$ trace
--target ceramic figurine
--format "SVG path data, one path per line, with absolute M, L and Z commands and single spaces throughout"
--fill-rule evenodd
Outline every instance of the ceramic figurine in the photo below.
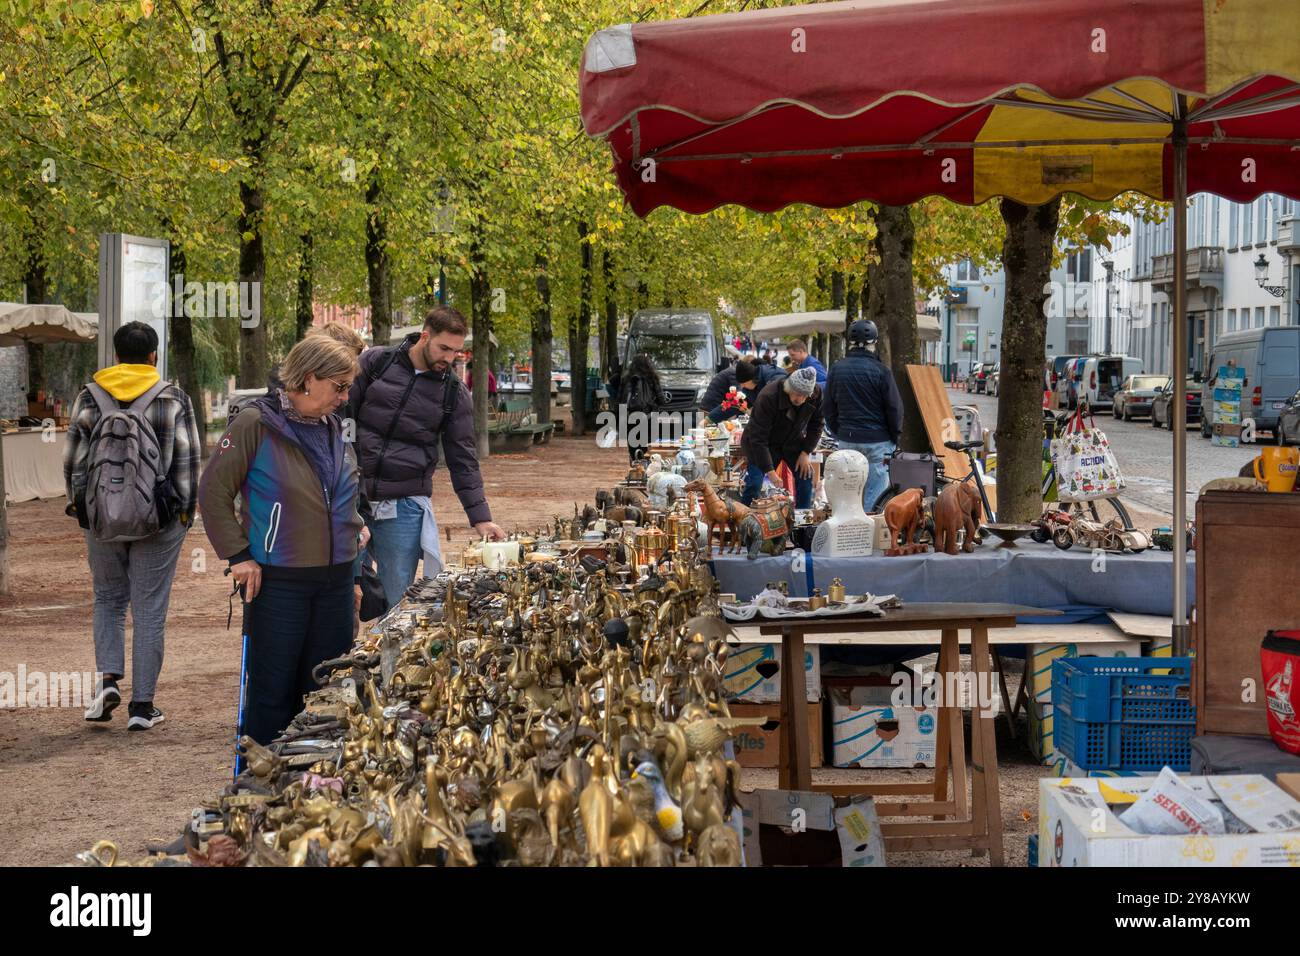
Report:
M 780 555 L 784 551 L 793 523 L 793 506 L 789 498 L 782 496 L 756 500 L 751 508 L 751 513 L 740 522 L 741 538 L 749 559 L 755 559 L 760 551 L 770 555 Z

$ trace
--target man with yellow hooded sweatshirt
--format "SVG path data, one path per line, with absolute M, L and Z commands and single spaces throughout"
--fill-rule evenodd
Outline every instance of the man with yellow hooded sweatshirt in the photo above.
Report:
M 76 517 L 85 530 L 94 591 L 93 628 L 97 670 L 102 676 L 84 719 L 104 723 L 122 701 L 118 683 L 124 676 L 125 616 L 129 604 L 133 618 L 132 676 L 128 731 L 149 730 L 165 718 L 153 704 L 156 680 L 162 667 L 165 623 L 177 558 L 195 510 L 202 447 L 190 398 L 181 388 L 161 380 L 156 368 L 158 337 L 154 329 L 140 321 L 122 325 L 114 335 L 114 348 L 119 364 L 98 371 L 73 405 L 64 462 L 68 514 Z

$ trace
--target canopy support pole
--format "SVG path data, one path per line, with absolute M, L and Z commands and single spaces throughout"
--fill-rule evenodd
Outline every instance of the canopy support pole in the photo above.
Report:
M 1173 240 L 1174 246 L 1172 359 L 1170 369 L 1171 381 L 1177 395 L 1184 395 L 1188 366 L 1188 333 L 1186 309 L 1187 253 L 1187 104 L 1185 96 L 1180 94 L 1176 98 L 1172 137 L 1173 159 Z M 1173 454 L 1173 601 L 1172 655 L 1186 657 L 1190 648 L 1190 631 L 1187 614 L 1186 553 L 1186 400 L 1170 401 Z

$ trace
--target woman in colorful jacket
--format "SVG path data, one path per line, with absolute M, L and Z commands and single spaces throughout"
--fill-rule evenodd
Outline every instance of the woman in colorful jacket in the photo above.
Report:
M 319 662 L 346 654 L 353 637 L 355 567 L 364 525 L 358 510 L 359 470 L 350 444 L 343 440 L 341 422 L 334 412 L 345 400 L 359 368 L 355 352 L 326 336 L 309 336 L 294 346 L 280 371 L 282 384 L 240 412 L 225 432 L 200 481 L 199 504 L 207 535 L 243 593 L 248 642 L 246 707 L 243 732 L 263 745 L 274 739 L 301 709 L 304 694 L 316 688 L 311 671 Z

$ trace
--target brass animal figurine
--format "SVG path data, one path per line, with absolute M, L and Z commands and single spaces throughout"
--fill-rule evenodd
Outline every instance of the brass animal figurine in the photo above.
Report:
M 718 548 L 720 553 L 728 551 L 727 539 L 730 535 L 731 552 L 740 551 L 740 523 L 752 512 L 749 507 L 736 501 L 719 496 L 715 489 L 703 479 L 698 479 L 686 485 L 687 492 L 702 494 L 701 512 L 708 523 L 708 538 L 711 554 L 715 532 L 718 539 Z
M 890 534 L 890 550 L 914 544 L 916 530 L 922 521 L 922 491 L 916 487 L 899 493 L 884 506 L 884 518 Z
M 783 553 L 793 525 L 793 505 L 789 498 L 778 496 L 756 501 L 751 507 L 751 513 L 740 522 L 742 541 L 749 559 L 755 559 L 760 551 L 777 557 Z
M 950 483 L 942 489 L 934 505 L 935 537 L 935 549 L 951 555 L 958 554 L 957 532 L 964 528 L 965 536 L 961 549 L 968 553 L 973 552 L 982 512 L 981 500 L 975 489 L 968 482 Z

